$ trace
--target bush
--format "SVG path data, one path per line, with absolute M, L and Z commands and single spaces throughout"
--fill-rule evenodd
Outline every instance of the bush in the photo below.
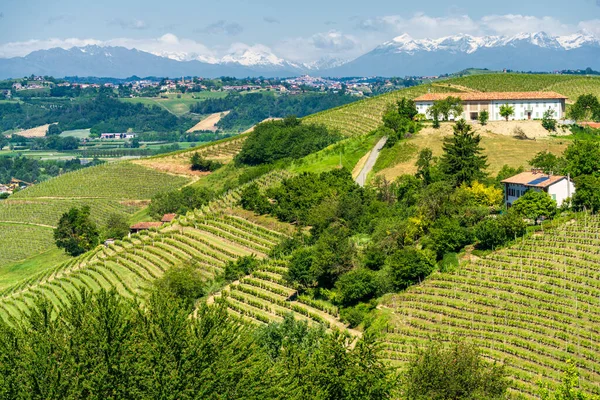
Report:
M 223 166 L 223 164 L 215 161 L 209 160 L 204 159 L 198 152 L 195 152 L 190 159 L 191 167 L 192 170 L 195 171 L 212 172 L 218 169 Z
M 343 275 L 338 279 L 335 285 L 337 290 L 339 303 L 346 307 L 351 306 L 363 301 L 369 300 L 375 295 L 376 291 L 375 272 L 365 268 L 358 268 Z
M 156 219 L 160 219 L 165 214 L 169 213 L 184 214 L 191 210 L 199 208 L 209 203 L 215 197 L 215 193 L 209 189 L 198 187 L 186 186 L 180 190 L 158 193 L 152 199 L 148 209 L 151 216 Z
M 406 248 L 395 252 L 386 260 L 386 268 L 392 283 L 395 289 L 400 290 L 404 289 L 418 282 L 421 282 L 433 272 L 435 265 L 431 256 L 423 251 L 412 248 Z
M 192 309 L 196 300 L 200 298 L 206 294 L 206 280 L 199 272 L 199 267 L 194 260 L 182 265 L 169 268 L 164 275 L 155 281 L 155 286 L 158 290 L 167 292 L 183 301 L 189 311 Z
M 222 278 L 226 281 L 234 281 L 244 276 L 251 274 L 258 266 L 260 262 L 254 255 L 241 257 L 234 261 L 229 261 L 225 266 L 224 270 L 222 274 Z
M 365 304 L 359 304 L 353 307 L 344 308 L 340 310 L 340 317 L 342 320 L 350 325 L 350 328 L 353 328 L 361 324 L 369 314 L 370 310 L 369 305 Z
M 291 283 L 295 283 L 303 287 L 307 287 L 311 286 L 315 280 L 312 271 L 312 266 L 314 258 L 312 248 L 300 248 L 293 252 L 285 278 Z
M 240 204 L 244 209 L 252 211 L 262 215 L 271 212 L 272 207 L 268 199 L 265 195 L 260 192 L 260 189 L 256 183 L 253 183 L 248 186 L 242 191 L 241 195 Z
M 104 238 L 107 239 L 111 238 L 114 239 L 120 239 L 128 235 L 130 231 L 129 224 L 126 215 L 113 213 L 108 217 L 104 231 Z
M 479 242 L 478 247 L 485 249 L 493 249 L 506 243 L 507 239 L 506 232 L 501 228 L 497 218 L 492 218 L 481 221 L 475 228 L 475 235 Z
M 512 209 L 512 211 L 525 218 L 527 218 L 537 223 L 538 219 L 542 217 L 551 218 L 555 215 L 557 210 L 556 203 L 550 196 L 549 194 L 543 191 L 528 190 L 525 194 L 514 202 Z

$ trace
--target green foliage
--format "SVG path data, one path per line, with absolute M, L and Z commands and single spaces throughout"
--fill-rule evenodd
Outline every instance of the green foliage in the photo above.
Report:
M 576 178 L 574 181 L 577 191 L 573 194 L 573 205 L 576 209 L 581 210 L 585 209 L 597 212 L 600 208 L 600 177 L 589 175 L 583 175 Z
M 347 323 L 352 328 L 356 327 L 362 323 L 368 318 L 369 314 L 372 309 L 368 304 L 362 303 L 351 307 L 347 307 L 340 310 L 340 318 Z
M 544 191 L 528 190 L 525 194 L 515 201 L 512 206 L 512 211 L 524 218 L 527 218 L 536 222 L 537 222 L 540 217 L 552 218 L 557 212 L 556 202 Z
M 473 400 L 487 399 L 485 400 L 503 399 L 509 384 L 504 366 L 495 362 L 491 363 L 486 361 L 477 347 L 473 344 L 463 341 L 453 341 L 447 349 L 440 341 L 430 340 L 424 349 L 418 349 L 406 372 L 403 397 L 408 400 L 452 400 L 456 399 Z
M 427 243 L 427 247 L 433 250 L 437 256 L 437 259 L 441 259 L 447 252 L 456 252 L 469 243 L 470 243 L 472 238 L 470 233 L 466 228 L 461 226 L 457 218 L 442 218 L 437 221 L 430 231 L 429 237 Z
M 346 307 L 355 305 L 359 302 L 366 301 L 373 297 L 376 293 L 375 272 L 372 271 L 366 268 L 358 268 L 343 275 L 338 279 L 335 285 L 337 291 L 339 303 Z
M 423 251 L 412 248 L 405 248 L 394 253 L 387 259 L 385 268 L 386 268 L 390 280 L 395 290 L 402 290 L 416 283 L 422 282 L 434 270 L 435 264 L 430 254 Z
M 256 183 L 252 183 L 245 188 L 241 193 L 240 205 L 245 209 L 253 211 L 259 214 L 265 214 L 271 212 L 272 206 L 266 196 L 260 192 L 260 189 Z
M 439 116 L 438 114 L 434 114 L 433 116 L 433 120 L 432 127 L 435 129 L 439 129 L 441 125 L 440 126 Z
M 500 116 L 504 117 L 508 122 L 509 118 L 509 117 L 514 115 L 515 114 L 514 107 L 511 106 L 507 104 L 505 104 L 500 106 Z
M 58 247 L 63 249 L 72 256 L 77 256 L 97 246 L 99 242 L 99 232 L 94 223 L 90 218 L 90 209 L 88 205 L 81 208 L 72 208 L 60 218 L 57 228 L 54 231 L 54 238 Z
M 130 230 L 128 219 L 124 214 L 113 213 L 108 216 L 104 229 L 103 234 L 103 238 L 106 239 L 112 238 L 113 239 L 121 239 L 129 234 Z
M 260 262 L 254 255 L 248 256 L 241 257 L 234 261 L 228 261 L 226 265 L 222 274 L 222 277 L 224 280 L 229 282 L 234 281 L 242 277 L 250 274 L 256 269 Z
M 340 276 L 353 269 L 355 261 L 356 249 L 354 245 L 350 240 L 351 231 L 346 227 L 339 223 L 334 223 L 327 228 L 320 236 L 314 246 L 314 256 L 311 268 L 311 272 L 320 287 L 331 288 Z
M 558 387 L 553 387 L 549 384 L 539 383 L 540 389 L 539 395 L 542 400 L 594 400 L 598 397 L 591 397 L 586 395 L 579 387 L 579 373 L 576 365 L 573 360 L 568 359 L 563 374 L 562 382 Z
M 224 165 L 216 161 L 204 159 L 197 151 L 190 157 L 191 170 L 195 171 L 212 172 L 218 169 Z
M 32 183 L 43 181 L 55 176 L 85 168 L 103 164 L 104 161 L 96 159 L 85 165 L 81 165 L 80 159 L 76 158 L 72 160 L 39 160 L 23 156 L 15 157 L 0 157 L 0 183 L 8 183 L 13 178 Z
M 340 140 L 342 135 L 331 132 L 323 125 L 305 124 L 293 117 L 289 117 L 282 121 L 269 121 L 257 125 L 244 143 L 241 151 L 236 157 L 236 163 L 251 165 L 268 164 L 284 158 L 298 159 L 322 149 Z
M 557 126 L 556 120 L 554 117 L 554 111 L 553 109 L 549 109 L 544 112 L 542 120 L 542 125 L 547 131 L 552 132 L 556 131 L 556 124 Z
M 455 97 L 450 96 L 445 99 L 436 101 L 435 100 L 433 104 L 428 110 L 428 114 L 432 115 L 435 118 L 441 116 L 445 122 L 451 119 L 449 118 L 457 119 L 463 112 L 463 108 L 461 98 Z
M 571 106 L 568 117 L 576 121 L 582 121 L 591 119 L 595 121 L 600 121 L 600 103 L 597 97 L 592 94 L 585 94 L 578 97 L 576 102 Z
M 174 266 L 168 269 L 163 276 L 157 279 L 154 283 L 156 290 L 176 298 L 182 302 L 188 312 L 192 311 L 194 305 L 197 299 L 203 297 L 206 293 L 206 279 L 199 272 L 199 267 L 195 261 L 192 260 L 179 266 Z
M 312 266 L 314 258 L 313 252 L 311 248 L 300 248 L 293 252 L 285 278 L 291 283 L 295 283 L 303 287 L 307 287 L 312 286 L 315 280 L 312 271 Z
M 397 105 L 390 104 L 383 116 L 383 120 L 385 132 L 382 132 L 382 136 L 388 136 L 386 147 L 392 147 L 400 140 L 405 137 L 407 133 L 413 134 L 419 131 L 421 127 L 421 125 L 413 120 L 418 113 L 416 106 L 413 100 L 403 98 L 395 104 Z
M 487 157 L 481 154 L 484 148 L 480 147 L 481 136 L 474 133 L 471 126 L 465 120 L 458 120 L 454 126 L 454 134 L 450 137 L 444 138 L 443 148 L 444 153 L 440 161 L 440 167 L 443 173 L 453 180 L 457 187 L 464 183 L 470 184 L 475 180 L 481 179 L 485 177 L 485 168 L 487 168 Z
M 149 214 L 156 219 L 160 219 L 164 214 L 173 213 L 182 215 L 192 210 L 199 208 L 205 205 L 215 197 L 215 193 L 209 189 L 202 187 L 187 186 L 179 190 L 175 190 L 168 192 L 159 193 L 154 196 L 148 208 Z
M 521 216 L 512 208 L 510 211 L 496 218 L 492 218 L 481 221 L 475 228 L 475 236 L 479 242 L 478 247 L 482 249 L 493 249 L 503 245 L 509 241 L 525 234 L 526 230 L 526 225 Z
M 46 134 L 46 136 L 60 135 L 60 134 L 62 131 L 58 125 L 59 124 L 51 124 L 48 128 L 48 130 Z
M 572 177 L 577 177 L 581 175 L 594 175 L 600 173 L 600 143 L 594 141 L 584 140 L 576 140 L 568 146 L 564 153 L 564 157 L 566 160 L 566 171 L 571 174 Z
M 423 184 L 428 185 L 440 179 L 439 171 L 436 165 L 437 163 L 437 158 L 433 156 L 432 150 L 429 148 L 423 148 L 419 153 L 416 164 L 417 170 L 415 175 L 418 179 L 422 180 Z
M 482 126 L 485 126 L 489 120 L 489 112 L 486 110 L 484 110 L 479 113 L 478 118 L 479 121 Z
M 542 169 L 543 172 L 547 174 L 552 173 L 556 174 L 560 174 L 564 172 L 566 168 L 566 161 L 565 159 L 547 151 L 541 151 L 536 154 L 534 158 L 528 161 L 532 167 Z

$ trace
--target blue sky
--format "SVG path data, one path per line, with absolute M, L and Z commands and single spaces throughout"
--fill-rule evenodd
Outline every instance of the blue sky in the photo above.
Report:
M 600 37 L 600 0 L 546 1 L 542 4 L 537 1 L 509 0 L 487 2 L 475 1 L 450 2 L 439 0 L 420 1 L 306 0 L 293 2 L 284 0 L 175 0 L 171 1 L 143 0 L 0 0 L 0 57 L 22 56 L 36 49 L 90 44 L 123 45 L 157 53 L 192 53 L 207 59 L 217 59 L 228 53 L 254 48 L 296 61 L 312 61 L 322 57 L 351 58 L 368 51 L 379 44 L 405 32 L 416 38 L 433 38 L 460 33 L 479 35 L 545 31 L 556 36 L 585 31 Z

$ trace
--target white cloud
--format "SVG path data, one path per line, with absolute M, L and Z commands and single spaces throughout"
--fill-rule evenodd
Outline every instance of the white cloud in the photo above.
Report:
M 582 31 L 600 38 L 600 19 L 594 19 L 596 20 L 583 21 L 578 24 L 578 28 Z
M 108 22 L 109 26 L 110 25 L 118 26 L 124 29 L 143 30 L 148 28 L 147 24 L 143 20 L 137 19 L 124 19 L 118 18 Z
M 365 50 L 364 45 L 354 36 L 335 30 L 317 33 L 307 38 L 300 37 L 285 39 L 275 46 L 276 51 L 285 58 L 293 61 L 300 62 L 315 61 L 323 57 L 332 58 L 350 58 L 355 57 Z
M 87 39 L 71 38 L 63 39 L 53 38 L 45 40 L 32 40 L 21 42 L 13 42 L 0 44 L 0 57 L 5 58 L 20 56 L 24 56 L 35 50 L 41 50 L 55 48 L 69 49 L 73 47 L 81 47 L 89 45 L 108 46 L 121 46 L 130 49 L 135 48 L 139 50 L 163 55 L 176 57 L 177 55 L 196 58 L 202 58 L 208 60 L 216 58 L 215 51 L 201 43 L 191 39 L 179 38 L 175 35 L 169 33 L 157 38 L 143 39 L 117 38 L 103 41 L 94 39 Z
M 415 38 L 438 38 L 459 33 L 477 35 L 513 35 L 519 33 L 529 33 L 543 31 L 551 35 L 564 35 L 577 32 L 582 29 L 580 25 L 585 24 L 592 30 L 594 21 L 583 22 L 578 25 L 565 24 L 553 17 L 545 16 L 540 17 L 516 14 L 496 15 L 485 16 L 480 19 L 476 20 L 467 15 L 453 15 L 441 17 L 432 17 L 422 13 L 418 13 L 408 18 L 396 15 L 368 18 L 359 21 L 358 28 L 366 31 L 392 34 L 396 35 L 406 33 Z

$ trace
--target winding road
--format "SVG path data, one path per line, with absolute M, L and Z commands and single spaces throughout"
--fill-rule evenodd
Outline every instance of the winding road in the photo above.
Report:
M 380 153 L 387 141 L 387 137 L 384 137 L 378 141 L 371 152 L 363 168 L 359 174 L 356 178 L 355 181 L 359 186 L 364 187 L 368 174 L 370 173 L 374 166 Z

